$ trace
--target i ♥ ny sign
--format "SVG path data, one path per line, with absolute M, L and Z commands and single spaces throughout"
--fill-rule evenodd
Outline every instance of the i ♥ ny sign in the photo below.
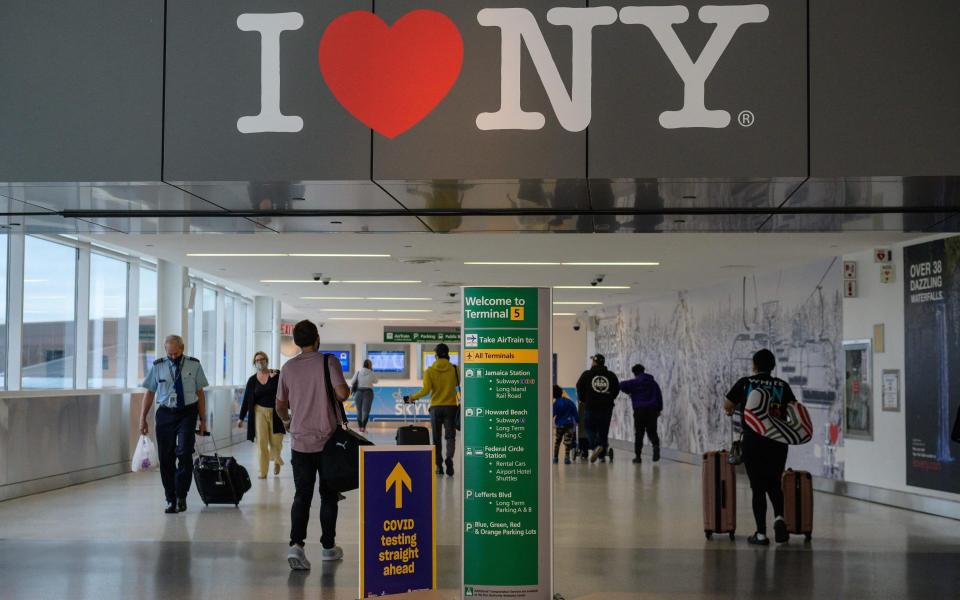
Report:
M 726 128 L 732 123 L 728 110 L 707 108 L 707 82 L 732 41 L 743 26 L 765 23 L 771 14 L 765 4 L 701 6 L 696 18 L 714 29 L 697 57 L 682 42 L 675 28 L 691 20 L 690 10 L 684 6 L 628 6 L 618 10 L 610 6 L 552 8 L 545 13 L 548 24 L 570 29 L 572 54 L 569 90 L 534 14 L 525 8 L 483 8 L 475 14 L 480 26 L 500 29 L 500 106 L 476 115 L 475 126 L 482 131 L 544 129 L 547 117 L 542 112 L 524 111 L 521 94 L 521 58 L 525 47 L 559 124 L 570 133 L 586 130 L 592 117 L 593 35 L 609 26 L 633 26 L 654 38 L 683 85 L 683 98 L 677 98 L 677 107 L 664 107 L 658 118 L 663 129 Z M 363 124 L 387 138 L 395 138 L 417 125 L 444 100 L 461 74 L 466 49 L 459 28 L 446 14 L 433 10 L 413 10 L 391 24 L 369 11 L 352 11 L 336 17 L 324 31 L 317 49 L 317 65 L 327 86 L 344 109 Z M 300 132 L 304 126 L 303 117 L 282 113 L 280 70 L 282 33 L 300 31 L 305 21 L 299 12 L 241 14 L 235 23 L 241 31 L 260 33 L 261 95 L 259 114 L 239 116 L 236 129 L 243 134 Z

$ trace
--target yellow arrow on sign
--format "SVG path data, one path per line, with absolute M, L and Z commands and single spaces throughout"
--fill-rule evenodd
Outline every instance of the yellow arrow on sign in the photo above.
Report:
M 398 462 L 387 478 L 385 491 L 389 491 L 391 487 L 395 487 L 395 509 L 401 509 L 403 505 L 402 491 L 405 486 L 409 492 L 412 492 L 412 481 L 409 475 L 399 462 Z

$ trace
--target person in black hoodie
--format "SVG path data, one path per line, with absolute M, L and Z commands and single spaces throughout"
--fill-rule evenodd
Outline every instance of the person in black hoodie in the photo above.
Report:
M 615 401 L 620 392 L 618 377 L 605 367 L 605 357 L 601 354 L 597 354 L 591 357 L 592 364 L 591 368 L 583 372 L 577 383 L 577 390 L 578 398 L 582 399 L 586 408 L 585 423 L 588 431 L 589 443 L 592 450 L 590 457 L 590 462 L 605 461 L 608 453 L 612 461 L 612 453 L 609 449 L 608 435 Z
M 644 435 L 648 437 L 653 445 L 653 462 L 660 461 L 660 441 L 657 431 L 657 421 L 663 409 L 662 391 L 652 375 L 645 372 L 645 367 L 639 363 L 632 367 L 634 378 L 620 383 L 620 391 L 630 396 L 632 402 L 635 432 L 635 455 L 634 464 L 640 464 Z

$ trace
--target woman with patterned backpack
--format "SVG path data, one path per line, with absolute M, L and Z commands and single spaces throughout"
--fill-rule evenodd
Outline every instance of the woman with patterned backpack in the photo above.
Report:
M 789 445 L 806 443 L 812 437 L 812 426 L 807 411 L 797 400 L 788 383 L 771 375 L 776 365 L 774 354 L 765 348 L 753 354 L 754 375 L 739 379 L 726 396 L 724 407 L 727 414 L 732 415 L 735 410 L 743 412 L 742 460 L 747 472 L 752 492 L 752 505 L 757 527 L 757 532 L 747 539 L 750 544 L 767 546 L 770 542 L 766 535 L 767 497 L 773 507 L 775 541 L 782 544 L 790 540 L 784 517 L 784 496 L 781 486 L 781 480 L 785 469 Z

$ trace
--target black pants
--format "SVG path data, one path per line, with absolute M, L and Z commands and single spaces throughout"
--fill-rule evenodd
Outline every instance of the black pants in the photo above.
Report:
M 193 456 L 195 444 L 195 430 L 197 426 L 198 412 L 196 404 L 180 410 L 174 410 L 159 406 L 156 411 L 155 429 L 162 481 L 167 502 L 186 498 L 191 486 L 193 468 Z
M 303 545 L 306 538 L 314 490 L 319 475 L 321 542 L 324 549 L 331 549 L 335 546 L 336 525 L 338 514 L 338 494 L 328 489 L 325 484 L 322 471 L 322 452 L 314 453 L 302 453 L 292 449 L 291 460 L 295 489 L 295 495 L 291 510 L 291 522 L 290 543 Z
M 561 443 L 565 446 L 564 454 L 565 458 L 569 458 L 571 451 L 575 445 L 575 426 L 571 424 L 561 427 L 555 427 L 555 441 L 553 451 L 553 458 L 558 460 Z
M 432 437 L 435 448 L 435 458 L 437 466 L 441 466 L 443 462 L 442 443 L 441 439 L 445 441 L 446 451 L 446 460 L 451 464 L 454 457 L 456 445 L 456 418 L 458 407 L 454 406 L 436 406 L 430 408 L 431 418 Z
M 611 419 L 612 419 L 613 407 L 608 407 L 588 408 L 585 419 L 588 432 L 589 443 L 591 448 L 602 447 L 605 451 L 609 446 L 608 438 Z
M 652 445 L 656 448 L 660 446 L 660 440 L 657 431 L 657 423 L 659 412 L 656 408 L 635 408 L 633 411 L 633 416 L 635 432 L 635 453 L 638 458 L 641 455 L 643 446 L 644 434 L 649 438 Z
M 782 517 L 784 513 L 784 498 L 781 485 L 781 481 L 787 459 L 788 445 L 748 432 L 743 437 L 743 462 L 749 479 L 752 492 L 752 505 L 758 532 L 766 535 L 767 497 L 773 506 L 775 517 Z

